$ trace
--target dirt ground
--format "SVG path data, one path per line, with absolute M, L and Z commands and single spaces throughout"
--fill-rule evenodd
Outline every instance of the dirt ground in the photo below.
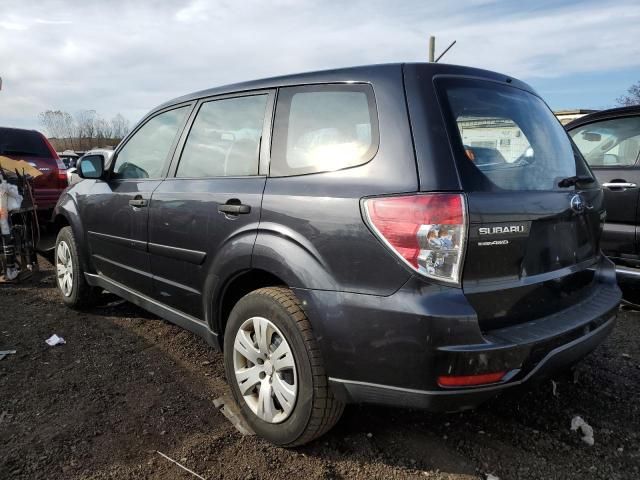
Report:
M 335 430 L 308 446 L 291 450 L 276 448 L 255 437 L 242 437 L 213 405 L 213 399 L 227 393 L 221 355 L 211 350 L 202 340 L 125 302 L 79 314 L 64 307 L 56 292 L 51 267 L 43 263 L 44 271 L 27 286 L 0 286 L 0 350 L 17 349 L 17 353 L 0 360 L 0 479 L 70 478 L 161 479 L 196 478 L 156 453 L 162 452 L 207 479 L 226 478 L 252 479 L 427 478 L 460 479 L 484 478 L 490 473 L 501 478 L 640 479 L 640 313 L 622 311 L 614 334 L 578 367 L 577 383 L 567 378 L 558 384 L 554 395 L 551 381 L 520 395 L 507 394 L 472 412 L 446 415 L 368 406 L 349 406 Z M 580 415 L 594 428 L 595 446 L 588 446 L 569 426 L 574 415 Z M 44 340 L 55 333 L 66 339 L 67 344 L 49 348 Z

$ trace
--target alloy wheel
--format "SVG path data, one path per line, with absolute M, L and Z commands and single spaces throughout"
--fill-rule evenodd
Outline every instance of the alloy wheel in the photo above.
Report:
M 64 296 L 68 297 L 72 294 L 73 286 L 73 262 L 70 250 L 68 244 L 64 241 L 60 241 L 56 250 L 56 269 L 58 285 Z

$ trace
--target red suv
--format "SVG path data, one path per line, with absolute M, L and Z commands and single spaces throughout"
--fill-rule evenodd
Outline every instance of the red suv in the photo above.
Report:
M 42 174 L 33 180 L 35 199 L 40 217 L 46 220 L 50 220 L 52 211 L 59 197 L 68 184 L 65 166 L 45 136 L 39 132 L 32 130 L 0 127 L 0 156 L 4 156 L 14 160 L 24 160 L 39 170 Z

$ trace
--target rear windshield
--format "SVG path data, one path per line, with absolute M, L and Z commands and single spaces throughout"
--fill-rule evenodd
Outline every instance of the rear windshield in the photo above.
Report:
M 442 79 L 437 82 L 440 100 L 447 118 L 460 173 L 465 190 L 480 191 L 561 190 L 558 184 L 562 179 L 579 175 L 590 175 L 588 168 L 580 155 L 574 148 L 563 128 L 543 101 L 535 95 L 520 89 L 495 82 L 470 79 Z
M 22 130 L 7 128 L 0 128 L 0 155 L 13 155 L 46 158 L 51 158 L 52 155 L 40 134 L 33 131 Z

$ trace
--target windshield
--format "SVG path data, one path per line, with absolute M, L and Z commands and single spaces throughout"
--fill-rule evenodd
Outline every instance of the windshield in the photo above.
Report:
M 567 190 L 557 185 L 561 180 L 578 175 L 591 175 L 584 161 L 574 149 L 565 131 L 544 102 L 537 96 L 517 88 L 489 81 L 465 79 L 444 80 L 440 87 L 440 99 L 448 117 L 459 169 L 465 189 L 470 191 Z
M 10 155 L 45 158 L 50 158 L 52 155 L 40 134 L 36 132 L 9 128 L 0 128 L 0 155 Z

